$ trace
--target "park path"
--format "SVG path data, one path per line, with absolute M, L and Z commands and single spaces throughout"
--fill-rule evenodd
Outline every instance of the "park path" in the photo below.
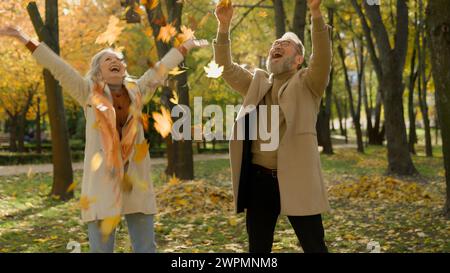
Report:
M 53 164 L 28 164 L 26 165 L 20 165 L 0 166 L 0 176 L 6 176 L 23 174 L 44 173 L 48 173 L 53 172 Z M 228 159 L 229 157 L 228 153 L 221 154 L 194 154 L 194 161 L 199 161 L 219 159 Z M 356 145 L 352 144 L 336 144 L 332 146 L 335 149 L 356 148 Z M 151 158 L 151 165 L 165 164 L 167 160 L 166 158 Z M 83 170 L 83 162 L 77 162 L 72 164 L 74 170 Z
M 25 165 L 0 166 L 0 176 L 6 176 L 24 174 L 44 173 L 48 173 L 53 172 L 53 164 L 28 164 Z M 217 159 L 228 159 L 229 155 L 226 153 L 222 154 L 194 154 L 194 161 L 201 161 Z M 165 164 L 167 160 L 166 158 L 151 158 L 151 165 Z M 83 162 L 77 162 L 72 164 L 73 170 L 83 170 Z

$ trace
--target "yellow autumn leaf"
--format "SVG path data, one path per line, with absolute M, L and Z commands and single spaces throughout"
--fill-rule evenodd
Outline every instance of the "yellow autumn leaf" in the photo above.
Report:
M 264 18 L 268 16 L 267 12 L 265 11 L 261 11 L 258 13 L 258 17 L 259 16 Z
M 135 6 L 134 10 L 137 14 L 141 15 L 141 16 L 145 14 L 144 10 L 138 5 L 136 6 Z
M 157 37 L 157 41 L 161 40 L 161 41 L 165 43 L 169 43 L 171 38 L 175 36 L 177 33 L 176 29 L 175 28 L 172 24 L 168 24 L 160 28 L 160 31 Z
M 148 153 L 149 147 L 147 140 L 144 140 L 143 142 L 139 144 L 135 144 L 135 153 L 133 159 L 136 163 L 138 163 L 142 161 Z
M 178 105 L 179 103 L 179 98 L 177 93 L 174 89 L 172 92 L 173 96 L 174 97 L 170 99 L 170 103 L 171 102 L 174 104 Z
M 118 216 L 107 217 L 101 221 L 100 227 L 100 231 L 103 237 L 103 240 L 106 241 L 111 233 L 112 233 L 120 222 L 121 221 L 121 217 L 120 215 L 116 215 Z
M 174 46 L 177 46 L 190 39 L 191 39 L 195 38 L 194 33 L 196 32 L 191 29 L 183 25 L 182 27 L 181 25 L 181 33 L 177 35 L 177 45 Z
M 180 68 L 178 67 L 176 67 L 174 68 L 167 73 L 170 75 L 176 76 L 181 74 L 187 71 L 185 70 L 180 70 Z
M 27 174 L 27 178 L 30 178 L 28 179 L 32 178 L 33 174 L 33 170 L 32 167 L 29 167 Z
M 148 131 L 149 127 L 149 114 L 146 113 L 142 113 L 141 118 L 142 123 L 144 131 Z
M 170 178 L 168 182 L 169 185 L 176 185 L 180 183 L 180 179 L 174 175 L 171 177 Z
M 204 67 L 205 72 L 207 73 L 207 77 L 212 78 L 218 78 L 222 75 L 223 71 L 223 66 L 219 66 L 214 60 L 207 65 L 209 66 Z
M 188 203 L 188 201 L 184 199 L 178 199 L 174 202 L 178 205 L 181 206 L 186 206 Z
M 154 123 L 154 127 L 160 135 L 164 138 L 168 136 L 171 132 L 172 127 L 173 123 L 169 110 L 163 107 L 161 107 L 161 113 L 155 112 L 152 113 L 152 116 L 155 121 Z
M 142 3 L 142 2 L 144 2 L 143 0 L 141 3 L 143 4 L 141 5 L 145 5 L 151 10 L 155 9 L 158 5 L 159 4 L 159 0 L 145 0 L 145 1 L 145 3 Z
M 144 32 L 146 36 L 151 37 L 152 37 L 153 33 L 153 29 L 150 27 L 146 27 L 148 28 L 145 28 Z
M 123 26 L 119 26 L 120 21 L 117 17 L 113 16 L 111 16 L 109 20 L 109 22 L 106 31 L 99 35 L 94 43 L 99 44 L 105 44 L 105 43 L 111 46 L 117 39 L 121 33 L 124 28 Z
M 237 219 L 235 217 L 231 217 L 229 220 L 229 224 L 232 226 L 236 226 L 237 224 Z
M 71 192 L 74 191 L 75 187 L 76 189 L 77 183 L 76 181 L 75 181 L 71 183 L 67 189 L 66 193 L 67 192 Z
M 122 192 L 124 192 L 128 193 L 132 191 L 134 182 L 132 177 L 130 175 L 126 174 L 124 174 L 124 176 L 122 180 L 120 185 Z
M 101 165 L 103 161 L 103 158 L 101 154 L 97 152 L 98 153 L 95 153 L 91 160 L 91 171 L 95 171 L 98 170 Z
M 81 196 L 79 202 L 79 207 L 83 210 L 87 210 L 89 209 L 91 204 L 94 203 L 95 203 L 96 199 L 95 197 L 90 198 L 86 196 Z

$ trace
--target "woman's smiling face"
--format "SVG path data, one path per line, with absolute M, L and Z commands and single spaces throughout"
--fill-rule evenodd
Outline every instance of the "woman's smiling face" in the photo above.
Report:
M 126 74 L 126 67 L 124 63 L 117 54 L 111 53 L 106 53 L 100 60 L 100 69 L 101 75 L 104 81 L 108 84 L 122 84 Z

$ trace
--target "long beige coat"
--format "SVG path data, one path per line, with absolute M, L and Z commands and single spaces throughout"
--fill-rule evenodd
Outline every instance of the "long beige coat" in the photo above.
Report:
M 324 22 L 323 18 L 312 18 L 312 35 L 313 51 L 308 68 L 301 69 L 280 88 L 278 95 L 280 109 L 285 117 L 287 128 L 284 136 L 280 141 L 278 152 L 278 177 L 280 193 L 282 215 L 297 216 L 312 215 L 322 213 L 329 209 L 329 205 L 326 188 L 323 180 L 315 126 L 321 98 L 328 83 L 331 64 L 331 46 L 329 28 Z M 224 67 L 223 77 L 230 86 L 244 96 L 243 105 L 236 120 L 243 118 L 246 114 L 243 108 L 249 105 L 258 105 L 265 95 L 271 89 L 273 76 L 262 70 L 257 69 L 253 74 L 231 61 L 230 42 L 220 44 L 216 41 L 214 42 L 215 62 Z M 237 212 L 242 212 L 243 208 L 238 206 L 238 195 L 243 155 L 243 140 L 230 140 L 230 156 L 235 205 Z M 236 135 L 237 124 L 235 122 L 232 135 Z
M 83 108 L 86 119 L 86 134 L 85 155 L 81 195 L 89 204 L 88 209 L 82 209 L 82 221 L 86 222 L 95 220 L 99 220 L 109 217 L 134 213 L 156 214 L 156 201 L 150 174 L 150 158 L 148 152 L 144 159 L 138 163 L 130 159 L 127 174 L 135 178 L 136 184 L 131 192 L 122 194 L 121 206 L 117 206 L 113 189 L 113 184 L 107 173 L 104 160 L 96 171 L 91 170 L 91 162 L 94 155 L 98 153 L 105 159 L 100 139 L 100 131 L 95 128 L 95 115 L 93 107 L 89 103 L 89 98 L 92 93 L 93 82 L 89 79 L 83 77 L 67 63 L 58 56 L 49 48 L 45 44 L 41 43 L 33 54 L 38 63 L 50 71 L 62 86 L 64 91 L 68 92 Z M 143 97 L 155 91 L 155 86 L 163 82 L 169 70 L 183 61 L 183 56 L 177 49 L 173 49 L 160 61 L 166 69 L 164 75 L 157 73 L 154 69 L 150 69 L 140 78 L 136 82 L 124 81 L 132 102 L 130 107 L 135 106 L 136 95 L 139 91 Z M 139 124 L 135 143 L 141 143 L 145 140 L 143 126 Z M 112 103 L 111 91 L 107 86 L 105 92 Z M 133 158 L 135 152 L 133 147 L 130 158 Z

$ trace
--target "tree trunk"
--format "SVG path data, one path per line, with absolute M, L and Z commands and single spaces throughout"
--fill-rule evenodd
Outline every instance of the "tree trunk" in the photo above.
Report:
M 426 71 L 427 49 L 426 51 L 427 43 L 427 39 L 425 36 L 425 28 L 423 19 L 423 4 L 422 0 L 419 0 L 419 16 L 421 24 L 420 25 L 420 33 L 422 44 L 421 48 L 419 48 L 419 64 L 420 68 L 419 83 L 419 99 L 420 107 L 422 114 L 425 132 L 425 148 L 427 157 L 432 157 L 432 152 L 431 131 L 430 124 L 428 107 L 427 98 L 427 88 L 428 80 L 426 76 Z M 420 83 L 422 84 L 420 87 Z
M 382 71 L 382 78 L 381 85 L 383 88 L 382 96 L 385 116 L 385 125 L 388 154 L 388 173 L 399 175 L 413 175 L 418 173 L 413 164 L 409 149 L 406 133 L 406 128 L 404 119 L 403 98 L 404 87 L 403 80 L 403 73 L 407 51 L 408 41 L 408 8 L 406 0 L 397 0 L 397 16 L 396 21 L 394 46 L 392 47 L 389 36 L 380 11 L 380 6 L 376 5 L 370 5 L 366 2 L 363 2 L 364 7 L 372 26 L 373 33 L 377 42 L 376 44 L 380 55 L 380 60 Z
M 410 62 L 410 71 L 409 82 L 408 91 L 409 89 L 408 96 L 408 106 L 409 128 L 409 137 L 408 141 L 410 153 L 416 154 L 415 149 L 415 145 L 417 142 L 416 125 L 415 127 L 416 119 L 416 115 L 414 101 L 414 89 L 416 81 L 418 74 L 415 67 L 417 50 L 419 39 L 419 30 L 417 26 L 418 25 L 417 10 L 415 13 L 414 25 L 415 35 L 415 43 L 412 54 Z
M 40 101 L 40 97 L 38 97 L 37 100 L 37 105 L 36 122 L 35 120 L 36 126 L 36 131 L 35 135 L 36 145 L 36 153 L 40 154 L 42 153 L 42 149 L 41 130 L 41 118 Z
M 61 88 L 56 80 L 48 70 L 44 69 L 45 94 L 46 93 L 51 130 L 52 146 L 53 180 L 51 195 L 57 196 L 61 200 L 67 200 L 73 197 L 73 191 L 67 191 L 68 187 L 73 183 L 73 174 L 71 161 L 71 157 L 65 113 L 62 93 Z M 45 42 L 56 54 L 60 53 L 59 45 L 58 0 L 45 0 L 45 25 L 35 2 L 30 2 L 27 7 L 28 12 L 36 32 L 40 40 Z
M 342 137 L 343 136 L 345 135 L 345 131 L 342 120 L 343 120 L 342 111 L 340 103 L 338 97 L 335 95 L 333 95 L 334 100 L 337 113 L 339 122 L 339 126 Z
M 9 151 L 12 152 L 17 152 L 17 116 L 10 116 L 9 119 Z
M 296 0 L 295 3 L 294 13 L 293 20 L 293 26 L 292 28 L 294 33 L 298 36 L 300 40 L 304 43 L 304 35 L 306 23 L 306 21 L 307 5 L 306 0 Z M 332 21 L 331 18 L 330 21 Z
M 282 37 L 286 31 L 286 15 L 284 10 L 283 1 L 281 0 L 272 0 L 274 8 L 275 14 L 276 37 L 277 39 Z
M 167 156 L 168 162 L 166 170 L 166 174 L 170 175 L 174 175 L 183 180 L 189 180 L 194 179 L 192 142 L 191 140 L 175 141 L 168 137 L 166 138 L 167 150 Z M 160 59 L 170 50 L 169 45 L 160 41 L 156 41 L 158 35 L 161 27 L 167 23 L 171 22 L 178 31 L 180 30 L 183 4 L 174 0 L 165 1 L 169 17 L 167 22 L 162 11 L 162 6 L 160 3 L 157 8 L 151 10 L 146 5 L 148 20 L 153 29 L 153 35 L 155 39 L 157 47 L 158 55 Z M 185 72 L 175 77 L 179 99 L 179 104 L 189 106 L 189 88 L 187 84 L 187 72 Z M 173 96 L 171 88 L 163 87 L 161 98 L 161 103 L 169 109 L 171 110 L 175 105 L 169 101 Z
M 430 46 L 432 68 L 432 72 L 435 84 L 437 95 L 437 110 L 441 129 L 442 145 L 442 149 L 444 160 L 446 183 L 446 202 L 444 212 L 448 220 L 450 217 L 450 6 L 447 0 L 434 0 L 428 2 L 427 13 L 427 29 L 430 40 L 429 46 Z
M 345 54 L 343 48 L 341 44 L 339 44 L 338 47 L 338 52 L 341 60 L 341 64 L 343 68 L 344 72 L 344 76 L 345 84 L 348 96 L 349 105 L 350 111 L 355 128 L 357 141 L 357 151 L 361 153 L 364 153 L 364 147 L 362 139 L 362 133 L 359 116 L 356 111 L 353 102 L 353 97 L 351 84 L 349 79 L 347 66 L 345 62 Z M 358 101 L 360 100 L 359 98 Z

